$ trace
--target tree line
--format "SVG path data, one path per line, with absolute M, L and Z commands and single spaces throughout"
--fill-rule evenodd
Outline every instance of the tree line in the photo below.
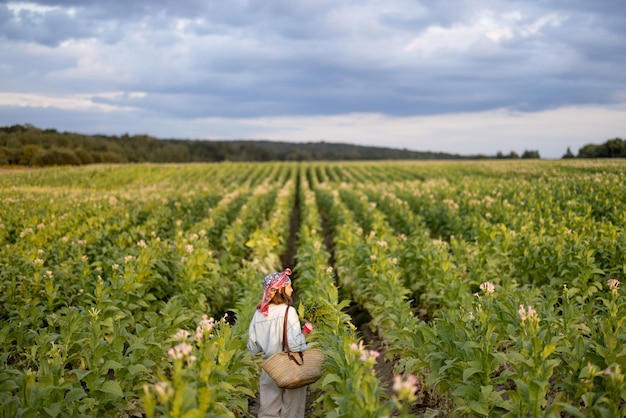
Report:
M 27 166 L 82 165 L 97 163 L 137 163 L 142 162 L 165 163 L 241 161 L 382 160 L 437 160 L 541 158 L 538 151 L 526 151 L 520 156 L 515 152 L 505 155 L 500 152 L 495 156 L 454 154 L 438 152 L 422 151 L 319 142 L 301 143 L 238 140 L 226 141 L 159 139 L 146 135 L 124 135 L 120 136 L 88 135 L 58 131 L 54 129 L 41 129 L 29 124 L 0 127 L 0 166 L 15 165 Z M 616 138 L 602 145 L 588 145 L 580 149 L 578 157 L 583 158 L 610 157 L 626 157 L 626 141 Z M 567 154 L 562 158 L 576 158 Z
M 224 141 L 159 139 L 146 135 L 124 135 L 120 136 L 88 135 L 58 131 L 54 129 L 43 129 L 28 124 L 0 127 L 0 165 L 46 166 L 51 165 L 80 165 L 96 163 L 134 163 L 143 162 L 166 163 L 238 161 L 295 161 L 328 160 L 435 159 L 468 159 L 472 157 L 436 152 L 422 152 L 397 149 L 370 147 L 346 144 L 318 143 L 294 143 L 267 141 L 250 141 L 240 140 Z
M 617 137 L 609 140 L 601 144 L 588 144 L 579 149 L 577 157 L 580 158 L 626 158 L 626 140 Z M 569 148 L 563 158 L 575 158 L 575 157 Z

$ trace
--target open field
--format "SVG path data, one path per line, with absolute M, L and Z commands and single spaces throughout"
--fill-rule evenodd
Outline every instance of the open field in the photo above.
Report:
M 533 416 L 613 417 L 626 415 L 626 297 L 622 286 L 626 273 L 626 160 L 573 161 L 277 163 L 88 166 L 0 172 L 0 417 L 115 417 L 119 416 L 244 417 L 254 410 L 260 359 L 251 357 L 245 348 L 248 324 L 262 292 L 262 277 L 268 272 L 292 266 L 299 317 L 319 324 L 308 340 L 327 352 L 323 378 L 310 387 L 308 417 L 336 417 L 424 416 L 428 417 Z

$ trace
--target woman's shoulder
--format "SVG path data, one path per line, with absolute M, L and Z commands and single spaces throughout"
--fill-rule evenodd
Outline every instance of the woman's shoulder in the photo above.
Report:
M 274 316 L 275 315 L 280 317 L 284 316 L 287 311 L 289 316 L 290 317 L 297 316 L 298 314 L 296 309 L 292 305 L 282 304 L 271 304 L 269 312 L 270 316 Z
M 285 304 L 287 303 L 277 304 L 273 303 L 269 305 L 270 310 L 271 309 L 275 309 L 280 310 L 280 309 L 284 310 L 288 307 L 286 306 L 293 307 L 290 305 Z
M 294 306 L 290 305 L 289 304 L 288 313 L 290 319 L 294 319 L 294 318 L 298 319 L 298 314 L 297 310 Z M 286 306 L 288 305 L 284 305 L 282 306 Z
M 270 304 L 268 307 L 268 314 L 270 315 L 274 315 L 278 314 L 282 315 L 286 310 L 288 306 L 287 304 Z M 291 313 L 291 308 L 294 308 L 293 307 L 289 305 L 289 310 Z

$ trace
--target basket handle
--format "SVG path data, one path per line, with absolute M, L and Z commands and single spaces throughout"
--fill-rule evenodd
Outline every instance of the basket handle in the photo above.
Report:
M 290 351 L 288 344 L 287 335 L 288 317 L 289 305 L 287 305 L 287 306 L 284 317 L 283 337 L 282 346 L 282 351 L 285 351 L 289 353 Z
M 290 359 L 295 363 L 300 366 L 303 364 L 303 352 L 298 352 L 300 358 L 300 362 L 295 358 L 290 350 L 288 344 L 287 336 L 288 318 L 288 314 L 290 306 L 288 304 L 284 317 L 283 336 L 282 347 L 282 351 L 286 351 Z
M 302 365 L 304 361 L 302 352 L 297 352 L 298 355 L 299 353 L 300 361 L 299 363 L 295 356 L 294 358 L 294 352 L 288 352 L 288 356 L 291 360 L 297 364 L 297 365 L 302 366 Z

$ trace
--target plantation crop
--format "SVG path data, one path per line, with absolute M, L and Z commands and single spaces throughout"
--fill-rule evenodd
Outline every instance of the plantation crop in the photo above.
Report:
M 262 292 L 262 277 L 269 272 L 292 266 L 299 316 L 319 325 L 307 339 L 326 353 L 323 378 L 309 388 L 309 415 L 317 417 L 451 416 L 626 417 L 626 297 L 622 286 L 626 273 L 626 165 L 621 161 L 582 161 L 275 163 L 98 166 L 5 171 L 0 174 L 0 414 L 4 417 L 242 417 L 250 415 L 257 388 L 260 360 L 246 351 L 248 325 Z

